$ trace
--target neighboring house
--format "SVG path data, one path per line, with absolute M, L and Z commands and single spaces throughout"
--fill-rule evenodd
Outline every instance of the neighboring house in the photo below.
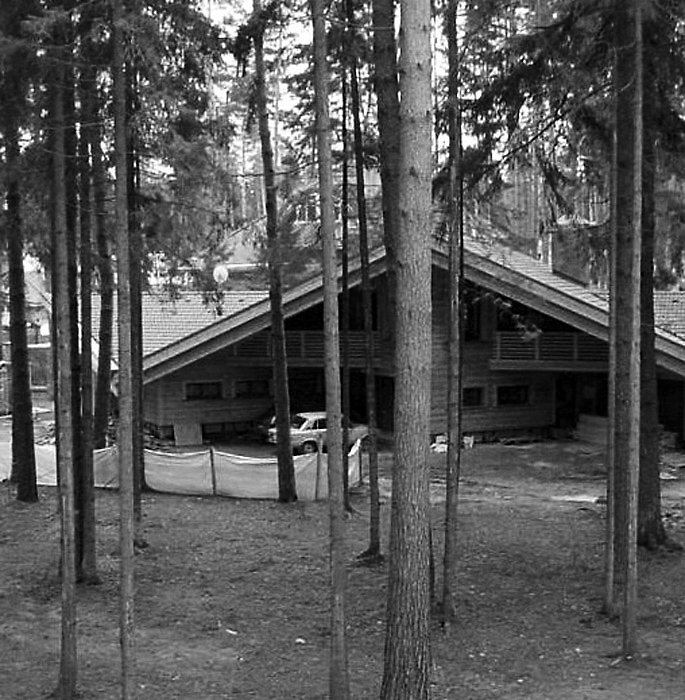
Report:
M 463 431 L 484 438 L 513 434 L 575 428 L 581 414 L 606 416 L 609 323 L 606 296 L 551 271 L 547 266 L 527 256 L 466 239 L 463 271 L 467 281 L 463 379 Z M 269 299 L 266 293 L 225 293 L 231 301 L 221 316 L 212 315 L 209 306 L 202 315 L 184 296 L 179 302 L 144 307 L 144 409 L 146 422 L 161 435 L 175 438 L 180 445 L 244 430 L 273 408 Z M 284 294 L 291 405 L 296 411 L 321 410 L 324 405 L 323 285 L 320 277 L 301 283 Z M 657 359 L 659 372 L 660 420 L 665 428 L 683 436 L 685 363 L 685 294 L 657 294 Z M 432 293 L 433 325 L 431 432 L 436 434 L 446 429 L 448 272 L 446 252 L 436 247 L 433 253 Z M 383 429 L 392 430 L 394 382 L 393 341 L 385 313 L 387 294 L 384 253 L 377 251 L 371 255 L 371 274 L 374 280 L 375 365 L 378 425 Z M 363 318 L 358 263 L 350 265 L 351 305 L 349 343 L 352 420 L 365 419 Z
M 47 289 L 44 275 L 36 269 L 28 268 L 25 271 L 25 311 L 31 387 L 34 401 L 44 398 L 50 398 L 52 391 L 52 359 L 50 337 L 51 298 Z M 11 367 L 9 291 L 5 290 L 2 295 L 1 334 L 2 338 L 0 378 L 0 413 L 7 413 L 11 411 Z

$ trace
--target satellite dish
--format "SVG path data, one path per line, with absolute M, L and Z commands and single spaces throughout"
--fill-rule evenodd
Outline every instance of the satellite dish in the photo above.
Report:
M 213 277 L 215 281 L 218 285 L 222 285 L 226 283 L 229 277 L 229 272 L 227 267 L 223 264 L 219 264 L 214 267 L 213 273 Z

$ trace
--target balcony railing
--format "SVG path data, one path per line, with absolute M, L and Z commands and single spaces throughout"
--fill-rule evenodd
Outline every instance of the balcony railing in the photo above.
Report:
M 501 363 L 518 363 L 524 365 L 541 363 L 560 366 L 569 365 L 606 365 L 608 361 L 608 343 L 589 335 L 581 333 L 544 332 L 526 337 L 517 332 L 501 332 L 496 334 L 492 357 L 493 361 Z
M 286 352 L 289 360 L 324 360 L 324 335 L 322 331 L 286 331 Z M 270 358 L 272 353 L 271 342 L 271 335 L 267 332 L 261 332 L 233 346 L 231 353 L 233 357 L 242 358 L 263 359 Z M 363 332 L 351 331 L 348 335 L 348 355 L 351 361 L 362 361 L 365 356 L 365 336 Z M 374 334 L 374 355 L 377 359 L 381 357 L 382 346 L 378 334 Z

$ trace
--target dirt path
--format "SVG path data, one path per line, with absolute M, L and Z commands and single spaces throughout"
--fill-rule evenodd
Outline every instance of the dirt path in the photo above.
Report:
M 433 634 L 433 700 L 671 700 L 682 697 L 685 686 L 685 580 L 681 555 L 640 553 L 640 654 L 630 663 L 613 663 L 620 644 L 620 626 L 600 614 L 603 574 L 603 506 L 591 499 L 603 493 L 602 455 L 573 443 L 542 443 L 528 446 L 479 445 L 464 452 L 459 525 L 458 623 L 449 637 L 435 624 Z M 325 502 L 284 506 L 271 502 L 147 494 L 144 500 L 144 528 L 150 546 L 136 557 L 136 611 L 139 697 L 148 700 L 319 700 L 328 694 L 328 510 Z M 57 572 L 59 530 L 55 489 L 42 488 L 40 504 L 28 507 L 5 499 L 0 504 L 0 699 L 38 700 L 54 689 L 59 666 L 60 602 Z M 79 590 L 79 685 L 84 699 L 114 700 L 120 696 L 117 681 L 118 494 L 98 490 L 98 565 L 103 584 Z M 387 568 L 357 566 L 355 556 L 367 546 L 369 502 L 363 489 L 353 499 L 357 514 L 346 521 L 349 556 L 347 613 L 352 699 L 377 699 L 382 674 Z M 439 587 L 443 510 L 442 455 L 433 455 L 432 517 Z M 685 540 L 681 481 L 664 481 L 668 528 L 674 537 Z M 387 551 L 389 504 L 388 490 L 382 511 L 383 547 Z M 382 470 L 388 470 L 390 456 L 384 454 Z

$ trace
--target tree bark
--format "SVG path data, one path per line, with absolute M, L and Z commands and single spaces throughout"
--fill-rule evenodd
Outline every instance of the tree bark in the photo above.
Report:
M 145 487 L 144 456 L 143 356 L 142 289 L 143 268 L 143 242 L 138 209 L 140 186 L 140 155 L 139 140 L 135 125 L 136 116 L 140 109 L 137 93 L 137 74 L 135 68 L 129 61 L 126 65 L 127 107 L 126 111 L 128 144 L 127 151 L 127 202 L 129 221 L 130 260 L 131 335 L 133 430 L 133 450 L 135 541 L 136 546 L 143 547 L 147 546 L 143 533 L 142 492 Z
M 331 636 L 329 694 L 330 700 L 348 700 L 350 691 L 347 654 L 345 602 L 346 582 L 343 463 L 338 292 L 332 165 L 328 103 L 328 73 L 323 0 L 310 0 L 313 23 L 315 104 L 321 226 L 323 250 L 325 362 L 330 532 L 331 604 Z
M 615 426 L 613 453 L 615 482 L 614 514 L 615 520 L 614 534 L 618 580 L 623 592 L 623 653 L 627 656 L 634 654 L 636 644 L 637 548 L 637 498 L 640 457 L 641 292 L 642 160 L 642 68 L 641 23 L 639 0 L 627 3 L 617 0 L 615 4 L 616 158 L 616 181 L 615 264 L 614 308 L 616 315 L 615 330 L 616 335 Z
M 448 62 L 449 166 L 449 200 L 448 205 L 449 229 L 448 250 L 449 296 L 449 355 L 447 423 L 448 447 L 446 463 L 446 497 L 445 508 L 442 610 L 442 624 L 447 628 L 456 620 L 457 535 L 457 512 L 459 481 L 461 461 L 461 431 L 462 343 L 462 316 L 461 312 L 463 260 L 463 183 L 461 153 L 461 126 L 459 92 L 459 65 L 457 27 L 457 0 L 449 0 L 445 19 L 448 44 Z
M 127 175 L 126 92 L 123 51 L 124 37 L 123 27 L 124 23 L 122 0 L 113 0 L 113 67 L 115 134 L 115 219 L 118 283 L 119 390 L 119 421 L 117 439 L 119 467 L 120 525 L 120 603 L 119 618 L 121 661 L 121 700 L 129 700 L 135 697 L 134 592 L 134 457 L 131 316 L 130 271 L 130 246 L 127 204 Z
M 96 260 L 99 281 L 100 309 L 98 340 L 98 361 L 95 387 L 93 436 L 94 448 L 99 449 L 107 447 L 107 436 L 110 416 L 111 378 L 114 307 L 114 283 L 111 258 L 111 247 L 107 232 L 106 191 L 106 183 L 102 152 L 100 128 L 96 125 L 93 130 L 91 144 L 91 151 L 93 163 L 93 188 L 95 212 Z
M 642 194 L 642 253 L 641 286 L 642 337 L 641 396 L 641 426 L 640 471 L 637 537 L 638 544 L 649 549 L 654 549 L 664 544 L 667 539 L 661 512 L 661 490 L 659 470 L 659 433 L 654 318 L 654 275 L 655 213 L 655 188 L 657 161 L 655 110 L 658 97 L 656 87 L 658 77 L 656 63 L 659 52 L 659 23 L 653 19 L 644 19 L 644 72 Z
M 3 128 L 5 144 L 7 171 L 6 213 L 9 286 L 11 386 L 12 432 L 12 462 L 11 481 L 17 484 L 17 500 L 24 502 L 36 502 L 38 498 L 35 457 L 30 372 L 26 322 L 26 301 L 24 267 L 24 242 L 21 211 L 21 197 L 18 172 L 20 155 L 18 119 L 24 88 L 18 79 L 11 79 L 4 84 L 7 91 Z M 15 76 L 18 68 L 13 66 Z
M 263 48 L 263 27 L 261 23 L 254 37 L 255 63 L 255 93 L 264 177 L 269 277 L 269 290 L 271 309 L 271 338 L 272 342 L 277 439 L 279 502 L 292 502 L 297 500 L 297 496 L 290 433 L 290 407 L 284 321 L 282 302 L 281 260 L 278 224 L 277 184 L 275 178 L 273 154 L 269 126 Z M 259 16 L 262 8 L 260 0 L 254 0 L 254 15 Z
M 82 490 L 83 528 L 82 555 L 79 564 L 80 578 L 87 583 L 98 583 L 96 564 L 96 536 L 93 445 L 93 378 L 92 355 L 92 228 L 93 230 L 90 145 L 93 139 L 90 131 L 96 118 L 93 93 L 96 88 L 94 68 L 86 67 L 82 73 L 80 81 L 80 100 L 82 107 L 81 137 L 79 141 L 79 190 L 80 212 L 80 257 L 81 263 L 80 278 L 81 300 L 81 352 L 82 362 L 81 385 L 82 427 Z M 89 22 L 84 28 L 90 30 Z
M 64 98 L 65 133 L 65 188 L 66 198 L 67 270 L 68 298 L 71 307 L 69 317 L 71 332 L 71 361 L 70 374 L 72 385 L 71 393 L 72 407 L 71 415 L 73 447 L 72 455 L 74 474 L 75 531 L 75 557 L 77 582 L 82 579 L 81 565 L 84 551 L 85 481 L 83 458 L 82 428 L 81 377 L 82 369 L 80 347 L 78 273 L 79 262 L 78 227 L 79 200 L 78 195 L 78 140 L 76 120 L 74 54 L 71 48 L 75 34 L 71 19 L 64 22 L 65 42 L 64 57 L 65 61 L 63 94 Z
M 72 360 L 71 307 L 68 290 L 68 257 L 66 172 L 63 79 L 64 53 L 57 49 L 55 53 L 52 91 L 52 140 L 53 210 L 54 306 L 55 313 L 54 322 L 55 354 L 56 360 L 57 454 L 61 531 L 60 566 L 62 592 L 61 597 L 62 616 L 60 674 L 57 693 L 60 700 L 70 700 L 76 696 L 77 661 L 75 575 L 76 564 L 73 453 L 72 393 L 71 364 Z
M 361 110 L 357 70 L 357 58 L 352 51 L 350 69 L 355 161 L 356 192 L 358 216 L 360 259 L 362 282 L 362 297 L 365 340 L 366 403 L 367 409 L 369 472 L 370 493 L 372 497 L 370 510 L 369 545 L 362 557 L 376 560 L 381 557 L 379 477 L 376 407 L 376 384 L 375 380 L 373 311 L 372 286 L 369 267 L 369 247 L 365 189 L 363 141 L 360 114 Z M 352 3 L 348 0 L 348 21 L 353 22 Z
M 396 317 L 395 248 L 395 237 L 399 229 L 399 199 L 400 117 L 397 48 L 395 36 L 395 0 L 372 0 L 373 22 L 373 54 L 375 70 L 374 83 L 378 101 L 378 119 L 383 218 L 383 236 L 387 262 L 388 298 L 389 308 L 386 313 L 391 325 L 389 331 L 390 337 L 394 337 L 393 323 Z
M 395 237 L 399 229 L 399 136 L 400 132 L 397 57 L 397 50 L 394 27 L 395 23 L 394 0 L 372 0 L 374 37 L 373 42 L 373 53 L 375 69 L 374 83 L 378 101 L 378 123 L 380 142 L 380 161 L 383 219 L 383 236 L 387 265 L 387 306 L 385 316 L 388 323 L 387 338 L 395 338 L 396 300 L 396 268 Z M 370 521 L 369 528 L 370 538 L 369 549 L 374 550 L 376 540 L 380 541 L 380 495 L 377 468 L 373 472 L 370 464 L 369 475 Z
M 381 699 L 386 700 L 404 698 L 418 700 L 429 697 L 430 642 L 429 623 L 430 610 L 428 572 L 429 566 L 428 457 L 431 368 L 431 258 L 430 254 L 431 208 L 431 46 L 430 37 L 431 9 L 429 0 L 402 0 L 400 37 L 400 177 L 399 181 L 400 223 L 397 238 L 397 326 L 395 420 L 395 455 L 393 475 L 386 639 Z

